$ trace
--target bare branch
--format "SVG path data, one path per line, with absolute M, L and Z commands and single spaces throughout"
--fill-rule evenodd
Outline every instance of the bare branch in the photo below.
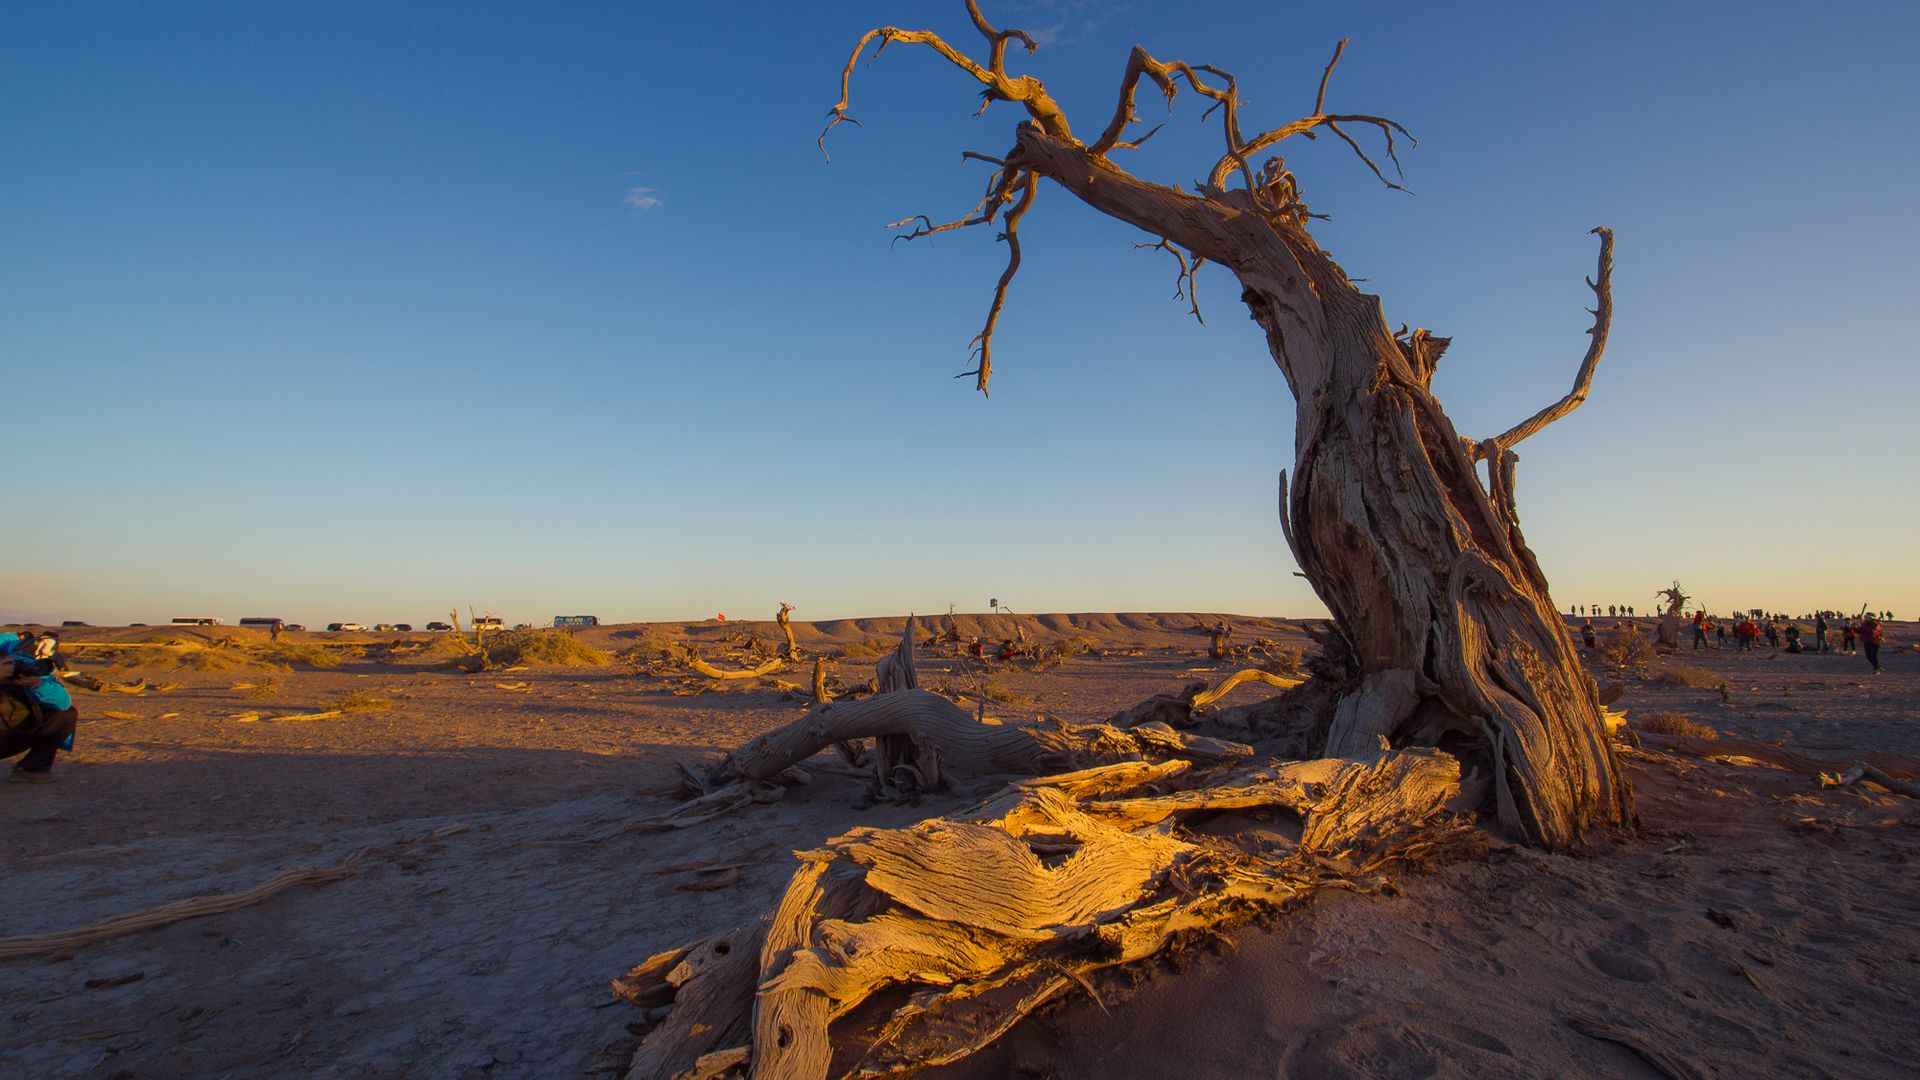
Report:
M 1506 450 L 1574 411 L 1586 400 L 1597 365 L 1605 349 L 1609 334 L 1612 309 L 1610 284 L 1612 268 L 1613 234 L 1609 227 L 1592 228 L 1591 234 L 1600 236 L 1597 279 L 1589 278 L 1586 282 L 1596 297 L 1596 307 L 1592 310 L 1594 324 L 1588 331 L 1591 341 L 1568 394 L 1502 434 L 1478 445 L 1474 454 L 1475 461 L 1488 458 L 1494 450 Z
M 984 328 L 970 343 L 978 349 L 979 361 L 976 368 L 959 374 L 954 377 L 977 376 L 976 387 L 983 395 L 988 395 L 991 372 L 991 349 L 993 335 L 1005 301 L 1008 287 L 1018 270 L 1022 259 L 1018 228 L 1020 222 L 1032 205 L 1038 190 L 1037 175 L 1029 170 L 1023 174 L 1024 182 L 1018 202 L 1005 215 L 1005 230 L 1001 237 L 1009 246 L 1008 265 L 999 278 Z
M 1204 319 L 1198 307 L 1196 272 L 1206 263 L 1204 257 L 1194 255 L 1190 263 L 1188 257 L 1163 236 L 1158 242 L 1140 242 L 1133 245 L 1135 249 L 1149 248 L 1167 251 L 1175 258 L 1179 268 L 1174 299 L 1188 299 L 1191 314 L 1204 326 Z
M 1350 39 L 1342 38 L 1337 44 L 1332 56 L 1323 72 L 1319 85 L 1313 110 L 1314 116 L 1324 113 L 1325 100 L 1330 79 Z
M 894 236 L 893 241 L 913 240 L 976 225 L 990 223 L 1001 207 L 1012 199 L 1012 189 L 1021 174 L 1014 166 L 1004 166 L 979 203 L 962 218 L 936 225 L 927 215 L 918 214 L 890 223 L 885 227 L 892 229 L 905 229 L 917 221 L 922 223 L 911 232 Z M 986 160 L 995 160 L 982 155 L 971 155 Z

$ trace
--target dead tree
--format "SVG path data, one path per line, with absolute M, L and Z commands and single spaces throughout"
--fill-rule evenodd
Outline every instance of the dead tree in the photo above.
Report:
M 1657 645 L 1676 651 L 1680 648 L 1680 635 L 1683 622 L 1683 608 L 1690 597 L 1685 593 L 1679 581 L 1675 580 L 1670 587 L 1656 592 L 1656 597 L 1664 599 L 1667 606 L 1658 621 L 1656 633 Z
M 790 620 L 790 613 L 793 609 L 793 605 L 782 601 L 776 614 L 776 621 L 785 638 L 785 651 L 782 658 L 789 659 L 798 659 L 800 654 Z
M 1568 394 L 1505 431 L 1482 440 L 1460 436 L 1431 390 L 1432 377 L 1451 340 L 1422 330 L 1392 330 L 1378 297 L 1362 291 L 1314 240 L 1301 185 L 1277 156 L 1256 167 L 1254 159 L 1294 137 L 1336 136 L 1389 188 L 1400 187 L 1354 137 L 1361 128 L 1379 133 L 1398 176 L 1397 138 L 1413 139 L 1400 123 L 1377 115 L 1328 111 L 1328 86 L 1346 43 L 1340 42 L 1321 75 L 1311 113 L 1247 134 L 1236 78 L 1214 66 L 1160 59 L 1136 45 L 1126 63 L 1109 120 L 1090 140 L 1081 136 L 1039 78 L 1008 71 L 1008 45 L 1038 46 L 1023 30 L 999 30 L 968 0 L 965 11 L 985 43 L 980 58 L 962 51 L 933 30 L 881 26 L 862 35 L 848 58 L 821 142 L 850 115 L 854 67 L 869 44 L 923 46 L 981 86 L 981 107 L 1012 102 L 1026 113 L 1006 151 L 962 154 L 995 170 L 975 211 L 942 224 L 920 215 L 899 222 L 907 240 L 998 222 L 1009 256 L 974 344 L 976 388 L 988 391 L 997 322 L 1022 259 L 1020 227 L 1046 179 L 1095 210 L 1145 231 L 1173 257 L 1189 297 L 1197 269 L 1210 262 L 1230 271 L 1296 401 L 1295 459 L 1280 477 L 1281 526 L 1296 561 L 1332 615 L 1354 658 L 1337 699 L 1326 751 L 1338 755 L 1371 748 L 1384 736 L 1399 745 L 1476 739 L 1493 770 L 1498 818 L 1510 832 L 1552 849 L 1577 844 L 1589 830 L 1630 820 L 1632 793 L 1609 748 L 1597 696 L 1520 530 L 1515 495 L 1516 445 L 1575 410 L 1586 398 L 1610 331 L 1613 237 L 1601 227 L 1589 343 Z M 1145 78 L 1171 103 L 1182 86 L 1207 100 L 1223 131 L 1223 150 L 1191 191 L 1138 178 L 1113 160 L 1154 133 L 1134 135 L 1136 91 Z

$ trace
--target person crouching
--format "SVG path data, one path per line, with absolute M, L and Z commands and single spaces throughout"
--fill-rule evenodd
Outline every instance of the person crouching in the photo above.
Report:
M 78 717 L 68 690 L 59 682 L 56 673 L 62 664 L 56 635 L 36 635 L 31 632 L 0 634 L 0 665 L 11 665 L 0 689 L 0 760 L 21 755 L 8 778 L 11 783 L 48 783 L 53 779 L 52 768 L 59 750 L 71 750 Z

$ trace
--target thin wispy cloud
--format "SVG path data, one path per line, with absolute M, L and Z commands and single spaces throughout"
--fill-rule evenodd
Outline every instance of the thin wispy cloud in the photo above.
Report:
M 623 200 L 623 205 L 640 210 L 650 210 L 662 206 L 662 200 L 658 197 L 656 188 L 641 186 L 628 187 Z
M 1004 25 L 1022 26 L 1038 44 L 1043 46 L 1067 44 L 1085 36 L 1126 9 L 1127 5 L 1106 0 L 1026 0 L 1011 5 Z M 1040 25 L 1021 25 L 1020 19 L 1032 20 Z

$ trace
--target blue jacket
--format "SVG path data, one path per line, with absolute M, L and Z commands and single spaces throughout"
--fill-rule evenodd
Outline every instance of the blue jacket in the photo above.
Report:
M 52 674 L 53 665 L 47 661 L 36 660 L 22 642 L 17 632 L 0 633 L 0 660 L 13 661 L 16 673 L 40 676 L 35 685 L 27 690 L 44 707 L 63 711 L 72 707 L 71 694 Z

